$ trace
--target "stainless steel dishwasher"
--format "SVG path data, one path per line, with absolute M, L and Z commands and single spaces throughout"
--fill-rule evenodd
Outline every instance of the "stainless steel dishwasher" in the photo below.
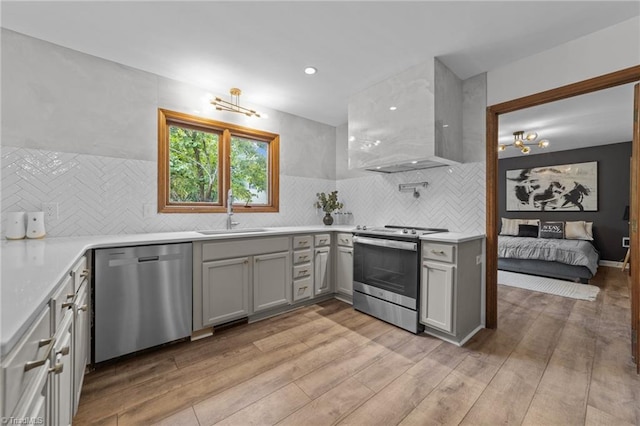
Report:
M 192 328 L 192 243 L 187 243 L 102 249 L 95 249 L 94 328 L 94 362 L 99 362 L 189 336 Z

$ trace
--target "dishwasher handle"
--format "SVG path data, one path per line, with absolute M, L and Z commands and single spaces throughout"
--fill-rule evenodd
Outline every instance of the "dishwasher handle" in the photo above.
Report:
M 150 256 L 146 257 L 142 257 L 138 258 L 138 263 L 140 263 L 158 261 L 160 257 L 158 256 Z

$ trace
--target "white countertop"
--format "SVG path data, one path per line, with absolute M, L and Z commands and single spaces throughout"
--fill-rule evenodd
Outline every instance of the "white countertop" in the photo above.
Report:
M 49 238 L 38 240 L 3 240 L 0 245 L 1 270 L 0 293 L 1 322 L 0 333 L 0 353 L 3 357 L 9 352 L 32 323 L 36 316 L 47 304 L 58 284 L 71 269 L 77 260 L 89 249 L 138 245 L 170 243 L 205 240 L 221 240 L 251 237 L 261 237 L 312 232 L 351 232 L 354 228 L 350 226 L 300 226 L 292 227 L 261 228 L 267 232 L 238 232 L 210 235 L 204 235 L 196 231 L 119 235 Z M 430 235 L 422 239 L 444 242 L 457 243 L 485 237 L 481 234 L 444 233 Z
M 441 233 L 429 234 L 421 237 L 420 239 L 423 240 L 450 243 L 460 243 L 473 240 L 485 238 L 485 234 L 472 233 L 445 232 L 447 233 Z

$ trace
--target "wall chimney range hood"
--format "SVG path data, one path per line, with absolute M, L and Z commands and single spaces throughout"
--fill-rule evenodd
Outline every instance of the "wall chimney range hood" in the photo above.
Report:
M 349 168 L 388 173 L 394 173 L 462 163 L 462 81 L 435 57 L 430 60 L 406 70 L 352 96 L 348 103 L 348 146 Z

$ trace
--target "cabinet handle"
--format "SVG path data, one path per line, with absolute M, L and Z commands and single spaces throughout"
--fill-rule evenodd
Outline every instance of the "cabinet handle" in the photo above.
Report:
M 72 307 L 75 304 L 72 302 L 66 302 L 61 305 L 61 309 L 64 309 Z
M 309 271 L 307 270 L 300 270 L 298 273 L 298 275 L 304 275 Z
M 430 251 L 434 254 L 443 255 L 446 253 L 442 250 L 438 250 L 433 249 Z
M 299 241 L 298 243 L 299 245 L 303 245 L 306 244 L 306 241 Z
M 326 242 L 326 239 L 321 239 L 323 240 L 319 240 L 321 241 L 318 243 L 323 244 Z
M 59 374 L 63 371 L 64 364 L 58 363 L 53 367 L 48 370 L 50 373 Z
M 88 309 L 88 305 L 86 304 L 83 305 L 78 307 L 78 311 L 85 311 L 85 313 Z
M 87 269 L 83 269 L 83 270 L 80 274 L 80 276 L 81 278 L 88 277 L 89 273 L 89 270 Z
M 304 255 L 299 257 L 302 259 L 306 259 L 310 256 L 306 255 Z
M 32 361 L 25 363 L 24 370 L 26 372 L 30 370 L 41 366 L 45 364 L 47 360 L 48 360 L 52 350 L 55 343 L 55 338 L 52 338 L 47 339 L 43 339 L 38 342 L 38 347 L 42 347 L 48 345 L 47 349 L 43 358 L 36 361 Z
M 70 294 L 66 294 L 66 298 L 67 300 L 72 299 L 75 297 L 75 293 L 68 293 Z
M 60 350 L 56 352 L 56 355 L 60 355 L 64 356 L 69 354 L 70 350 L 70 347 L 68 346 L 66 346 L 60 349 Z
M 244 260 L 243 264 L 244 262 L 244 264 L 248 264 L 248 260 Z

